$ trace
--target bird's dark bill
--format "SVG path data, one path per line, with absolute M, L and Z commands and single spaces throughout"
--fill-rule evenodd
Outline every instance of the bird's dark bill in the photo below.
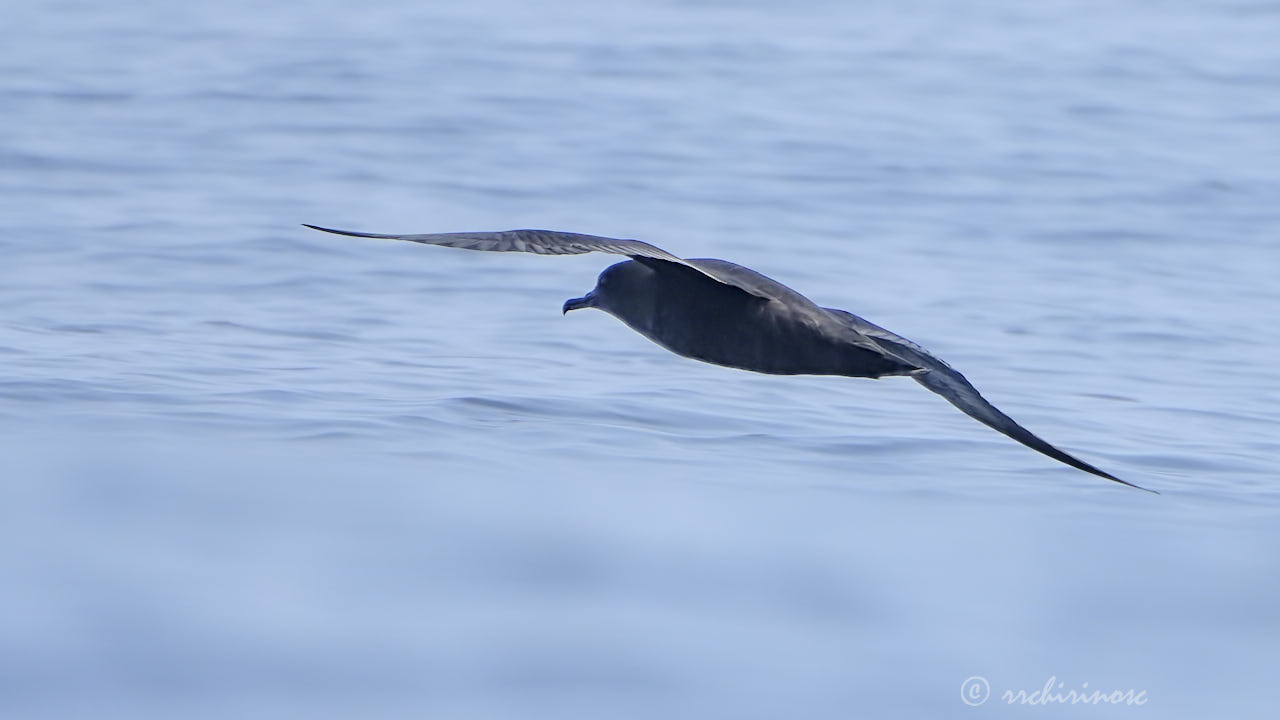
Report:
M 582 298 L 569 299 L 564 303 L 562 312 L 565 314 L 572 310 L 594 307 L 594 295 L 590 293 Z

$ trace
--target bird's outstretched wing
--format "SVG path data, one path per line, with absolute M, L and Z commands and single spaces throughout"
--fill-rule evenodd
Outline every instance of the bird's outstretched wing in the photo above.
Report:
M 684 260 L 648 243 L 632 239 L 620 239 L 576 233 L 530 229 L 489 232 L 434 233 L 424 234 L 380 234 L 341 230 L 302 224 L 306 227 L 325 232 L 356 237 L 399 240 L 448 247 L 491 252 L 523 252 L 547 255 L 568 255 L 598 252 L 664 261 L 689 267 L 717 281 L 740 289 L 749 294 L 765 297 L 755 290 L 738 282 L 730 275 Z
M 883 350 L 925 370 L 911 375 L 917 382 L 945 399 L 967 415 L 1038 452 L 1078 469 L 1125 485 L 1157 494 L 1159 493 L 1120 479 L 1055 447 L 1024 428 L 987 401 L 964 376 L 917 344 L 849 312 L 831 308 L 824 309 L 878 344 Z

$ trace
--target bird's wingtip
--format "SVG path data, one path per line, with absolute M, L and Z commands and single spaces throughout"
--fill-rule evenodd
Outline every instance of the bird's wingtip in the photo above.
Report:
M 346 236 L 367 238 L 384 239 L 411 239 L 411 236 L 405 236 L 363 232 L 335 229 L 305 223 L 301 223 L 302 226 L 319 231 Z
M 1156 490 L 1145 487 L 1123 480 L 1108 473 L 1101 473 L 1101 476 L 1105 478 L 1126 486 L 1150 493 L 1160 495 L 1161 493 Z
M 1119 483 L 1135 489 L 1157 495 L 1162 495 L 1159 491 L 1121 480 L 1114 480 Z

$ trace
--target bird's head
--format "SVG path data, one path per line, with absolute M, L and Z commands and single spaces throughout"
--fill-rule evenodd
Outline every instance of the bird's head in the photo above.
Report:
M 606 268 L 599 276 L 595 288 L 584 296 L 567 300 L 563 306 L 563 313 L 584 308 L 596 308 L 615 315 L 633 305 L 646 295 L 647 282 L 653 271 L 636 261 L 625 261 Z

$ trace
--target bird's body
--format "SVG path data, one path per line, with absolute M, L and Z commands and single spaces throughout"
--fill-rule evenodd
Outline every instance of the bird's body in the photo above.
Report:
M 542 254 L 577 254 L 595 251 L 630 256 L 602 272 L 595 288 L 584 297 L 566 301 L 563 311 L 592 307 L 605 311 L 664 348 L 691 359 L 757 372 L 786 375 L 807 374 L 874 378 L 906 374 L 980 422 L 1033 449 L 1080 470 L 1138 488 L 1060 450 L 1031 433 L 987 402 L 962 375 L 919 345 L 846 311 L 821 307 L 798 292 L 751 269 L 718 259 L 681 259 L 645 242 L 539 230 L 494 232 L 391 235 L 343 231 L 307 225 L 315 229 L 344 235 L 392 239 L 486 251 L 515 251 Z
M 590 305 L 611 314 L 641 334 L 674 353 L 705 362 L 763 373 L 789 375 L 804 374 L 873 377 L 908 374 L 919 369 L 865 343 L 857 332 L 804 297 L 777 282 L 741 266 L 721 260 L 697 259 L 687 260 L 694 267 L 709 267 L 738 278 L 759 294 L 719 282 L 694 269 L 659 260 L 643 259 L 617 263 L 601 273 L 600 286 Z

